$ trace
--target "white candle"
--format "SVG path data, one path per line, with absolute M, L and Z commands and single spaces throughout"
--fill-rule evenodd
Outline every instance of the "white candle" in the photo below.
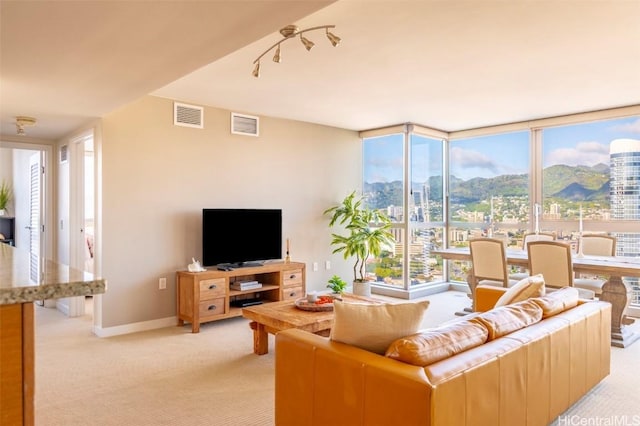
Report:
M 582 234 L 583 230 L 583 220 L 582 207 L 580 204 L 579 217 L 579 233 Z

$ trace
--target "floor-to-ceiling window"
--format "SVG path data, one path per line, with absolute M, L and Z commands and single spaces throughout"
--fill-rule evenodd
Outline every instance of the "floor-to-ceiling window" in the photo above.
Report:
M 503 240 L 508 247 L 520 246 L 523 234 L 529 229 L 530 204 L 529 175 L 530 160 L 529 151 L 529 131 L 521 131 L 458 139 L 449 141 L 449 246 L 467 246 L 469 239 L 479 237 L 491 237 Z M 450 262 L 449 279 L 464 281 L 469 267 L 468 262 Z
M 635 257 L 640 256 L 640 135 L 640 116 L 594 121 L 540 129 L 542 149 L 543 226 L 556 232 L 558 238 L 569 242 L 577 248 L 580 233 L 608 233 L 617 237 L 617 255 Z M 634 290 L 633 304 L 640 305 L 640 287 L 636 278 L 626 280 Z
M 469 264 L 449 262 L 449 269 L 442 271 L 442 259 L 429 253 L 432 249 L 442 246 L 465 246 L 471 237 L 490 236 L 503 239 L 508 246 L 520 247 L 524 233 L 537 230 L 555 232 L 557 237 L 576 245 L 581 221 L 585 232 L 604 232 L 618 237 L 618 255 L 640 256 L 640 117 L 632 107 L 633 116 L 626 109 L 549 119 L 448 134 L 411 125 L 390 128 L 387 134 L 382 130 L 363 132 L 364 166 L 363 193 L 372 207 L 385 210 L 393 220 L 396 244 L 377 259 L 370 259 L 368 272 L 380 285 L 407 288 L 445 281 L 465 282 Z M 640 304 L 640 288 L 636 282 L 629 281 L 636 291 L 633 304 Z
M 442 263 L 429 253 L 432 249 L 442 246 L 444 233 L 443 173 L 444 139 L 422 134 L 413 126 L 402 126 L 399 132 L 363 138 L 363 194 L 369 207 L 382 210 L 391 218 L 395 244 L 384 251 L 380 257 L 367 261 L 367 274 L 380 286 L 407 290 L 411 286 L 419 286 L 434 282 L 443 282 Z

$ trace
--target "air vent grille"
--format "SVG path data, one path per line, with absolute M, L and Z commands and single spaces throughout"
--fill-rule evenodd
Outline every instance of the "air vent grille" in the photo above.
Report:
M 259 136 L 259 118 L 255 116 L 245 115 L 243 114 L 231 113 L 231 133 L 236 134 L 252 136 Z
M 68 158 L 68 145 L 62 145 L 60 149 L 60 163 L 64 163 L 67 162 Z
M 181 126 L 203 129 L 203 108 L 198 106 L 190 105 L 174 102 L 174 125 Z

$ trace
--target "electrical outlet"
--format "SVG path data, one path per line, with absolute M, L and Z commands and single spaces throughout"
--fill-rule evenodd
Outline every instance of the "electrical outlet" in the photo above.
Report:
M 314 272 L 318 271 L 318 262 L 313 262 L 312 268 Z
M 159 279 L 159 289 L 162 290 L 166 289 L 166 279 L 167 278 L 163 277 Z
M 331 262 L 327 260 L 326 262 L 325 260 L 325 268 L 326 270 L 330 270 L 331 268 Z

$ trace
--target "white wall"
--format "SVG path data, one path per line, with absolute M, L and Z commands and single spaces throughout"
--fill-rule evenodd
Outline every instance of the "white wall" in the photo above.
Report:
M 173 100 L 148 96 L 104 117 L 102 124 L 102 175 L 103 205 L 102 276 L 108 280 L 108 290 L 103 299 L 102 327 L 106 328 L 175 316 L 175 271 L 186 267 L 192 257 L 201 258 L 201 211 L 203 207 L 252 208 L 281 208 L 283 212 L 283 240 L 290 237 L 292 260 L 307 263 L 307 288 L 313 290 L 324 290 L 328 278 L 336 272 L 348 280 L 351 275 L 350 263 L 331 253 L 328 219 L 321 212 L 340 201 L 350 191 L 361 188 L 361 144 L 357 132 L 305 123 L 266 117 L 260 117 L 260 138 L 230 134 L 230 111 L 205 107 L 204 130 L 173 126 Z M 167 290 L 158 290 L 159 277 L 168 277 Z M 320 263 L 320 270 L 314 273 L 310 265 L 315 261 Z M 331 260 L 332 270 L 324 271 L 325 260 Z
M 0 184 L 3 180 L 9 183 L 12 183 L 13 177 L 12 154 L 12 150 L 8 148 L 0 148 Z

